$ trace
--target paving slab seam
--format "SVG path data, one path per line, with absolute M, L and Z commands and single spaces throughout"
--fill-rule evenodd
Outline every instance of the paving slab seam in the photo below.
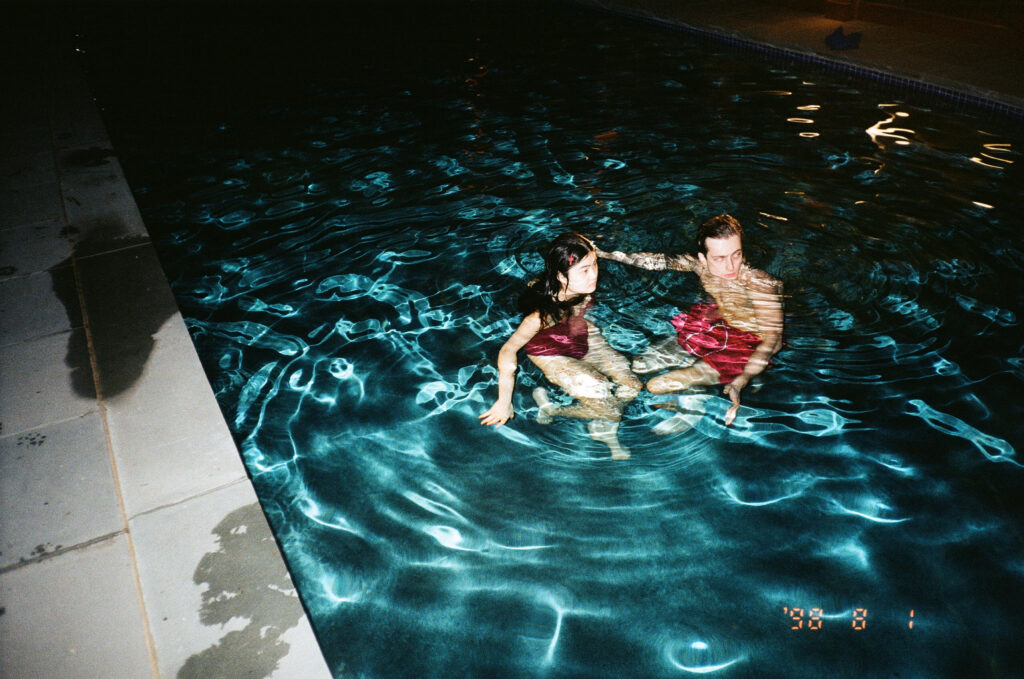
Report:
M 92 374 L 98 409 L 102 424 L 108 457 L 112 472 L 114 488 L 131 566 L 133 584 L 141 614 L 144 640 L 153 679 L 160 679 L 159 666 L 154 638 L 144 596 L 138 560 L 134 542 L 131 535 L 130 528 L 117 461 L 112 442 L 107 410 L 99 377 L 98 362 L 89 320 L 89 314 L 85 298 L 77 257 L 72 246 L 71 265 L 76 283 L 76 289 Z M 61 206 L 64 213 L 65 224 L 70 224 L 63 181 L 63 169 L 58 162 L 56 169 L 59 191 L 61 195 Z M 56 162 L 56 140 L 54 138 L 54 153 Z
M 66 418 L 49 420 L 41 424 L 35 424 L 19 429 L 8 432 L 4 432 L 0 439 L 4 439 L 12 437 L 24 435 L 45 427 L 49 427 L 75 421 L 92 411 L 84 413 L 76 413 Z M 18 344 L 25 344 L 34 340 L 25 340 L 21 342 L 17 342 L 1 346 L 0 349 L 9 348 Z M 43 336 L 42 338 L 63 334 L 58 332 Z
M 158 513 L 162 511 L 183 505 L 213 494 L 238 486 L 251 486 L 251 480 L 247 478 L 243 478 L 198 492 L 175 501 L 166 503 L 140 511 L 129 517 L 130 522 L 139 518 Z
M 124 529 L 89 539 L 67 547 L 62 546 L 52 551 L 46 552 L 33 557 L 23 558 L 15 563 L 0 567 L 0 575 L 11 572 L 23 567 L 40 563 L 71 553 L 84 550 L 96 545 L 116 538 L 120 536 L 127 536 L 128 530 Z

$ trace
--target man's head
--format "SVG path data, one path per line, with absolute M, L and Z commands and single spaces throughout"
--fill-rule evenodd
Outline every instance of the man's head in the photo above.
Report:
M 736 278 L 743 263 L 742 242 L 743 229 L 736 219 L 729 215 L 719 215 L 709 219 L 699 226 L 697 236 L 698 258 L 711 274 L 724 278 L 731 279 Z

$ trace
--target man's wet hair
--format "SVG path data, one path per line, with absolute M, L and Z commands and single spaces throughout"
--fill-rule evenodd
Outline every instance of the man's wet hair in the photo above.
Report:
M 710 238 L 726 238 L 737 234 L 742 239 L 743 235 L 743 231 L 739 222 L 733 216 L 726 214 L 722 214 L 710 218 L 701 224 L 697 233 L 697 248 L 699 252 L 707 254 L 706 240 Z

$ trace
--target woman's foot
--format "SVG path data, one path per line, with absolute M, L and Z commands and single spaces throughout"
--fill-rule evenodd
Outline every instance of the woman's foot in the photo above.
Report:
M 605 420 L 591 420 L 588 424 L 588 430 L 591 438 L 608 446 L 610 450 L 612 459 L 620 460 L 630 458 L 630 453 L 629 449 L 621 445 L 617 437 L 618 423 Z
M 539 387 L 533 391 L 533 397 L 539 408 L 536 420 L 539 424 L 545 425 L 551 423 L 553 419 L 553 414 L 557 407 L 553 405 L 547 395 L 546 389 Z
M 683 433 L 696 425 L 706 412 L 706 401 L 712 397 L 707 394 L 699 393 L 697 394 L 685 394 L 680 396 L 673 402 L 659 404 L 655 406 L 677 411 L 675 415 L 658 423 L 652 430 L 655 434 L 664 435 Z

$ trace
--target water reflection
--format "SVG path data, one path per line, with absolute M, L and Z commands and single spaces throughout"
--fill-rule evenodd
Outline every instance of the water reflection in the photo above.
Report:
M 153 140 L 149 116 L 119 121 L 134 186 L 193 336 L 328 657 L 339 676 L 674 677 L 689 674 L 799 678 L 913 675 L 959 679 L 984 666 L 1012 674 L 1024 582 L 1020 556 L 1022 408 L 1020 404 L 1024 254 L 1018 232 L 1022 195 L 1008 178 L 1020 132 L 951 116 L 823 78 L 814 81 L 643 27 L 577 14 L 526 26 L 499 12 L 494 23 L 462 35 L 455 16 L 382 48 L 381 37 L 346 35 L 357 64 L 329 51 L 321 60 L 259 70 L 273 81 L 252 89 L 273 100 L 248 112 L 197 101 Z M 620 433 L 632 460 L 615 466 L 577 421 L 538 426 L 529 393 L 544 377 L 527 365 L 520 373 L 516 421 L 485 432 L 474 421 L 495 395 L 494 353 L 518 321 L 511 301 L 540 268 L 537 245 L 572 227 L 626 251 L 691 252 L 696 223 L 725 211 L 741 216 L 751 262 L 785 282 L 785 344 L 729 428 L 720 389 L 667 398 L 644 393 L 626 409 Z M 593 314 L 616 350 L 637 355 L 671 331 L 669 320 L 701 296 L 694 280 L 604 267 Z M 814 113 L 814 141 L 793 138 Z M 684 410 L 692 415 L 684 428 L 664 424 Z M 124 86 L 134 107 L 147 95 Z M 297 96 L 294 72 L 310 78 Z M 169 105 L 157 92 L 153 110 Z

